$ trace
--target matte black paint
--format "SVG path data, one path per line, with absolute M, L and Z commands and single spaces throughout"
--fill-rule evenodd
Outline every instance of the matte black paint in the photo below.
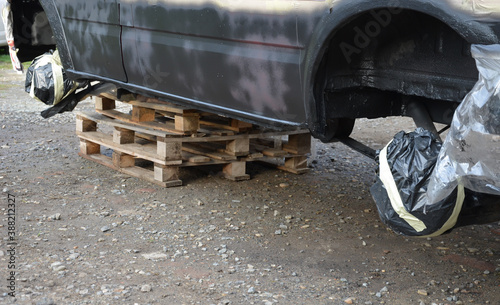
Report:
M 273 12 L 263 13 L 236 12 L 217 5 L 215 1 L 206 1 L 203 5 L 173 4 L 167 0 L 161 1 L 129 0 L 40 0 L 50 20 L 68 75 L 77 78 L 105 80 L 135 92 L 171 100 L 178 103 L 271 125 L 306 125 L 319 137 L 331 113 L 314 92 L 320 65 L 332 39 L 339 30 L 362 13 L 389 6 L 417 11 L 442 21 L 470 43 L 490 44 L 499 42 L 498 34 L 500 29 L 497 23 L 477 21 L 468 14 L 451 7 L 448 0 L 370 0 L 314 1 L 315 10 L 300 10 L 300 5 L 311 5 L 309 1 L 290 1 L 299 8 L 285 14 Z M 384 82 L 374 87 L 387 86 L 391 83 Z M 263 1 L 257 1 L 255 5 L 262 5 Z
M 67 40 L 68 49 L 73 59 L 74 69 L 78 71 L 95 74 L 126 82 L 127 80 L 122 64 L 121 51 L 121 30 L 119 12 L 119 8 L 117 0 L 112 1 L 90 0 L 81 1 L 67 0 L 57 0 L 56 5 L 63 22 L 63 27 Z
M 301 95 L 299 69 L 301 48 L 296 45 L 295 17 L 283 15 L 279 16 L 259 15 L 251 16 L 247 14 L 230 12 L 224 9 L 208 4 L 204 6 L 187 8 L 174 5 L 149 5 L 144 1 L 135 1 L 132 5 L 128 5 L 121 9 L 127 19 L 122 19 L 124 63 L 130 83 L 184 97 L 194 101 L 199 101 L 257 115 L 295 123 L 305 122 L 305 111 L 296 111 L 304 107 L 302 101 L 296 98 Z

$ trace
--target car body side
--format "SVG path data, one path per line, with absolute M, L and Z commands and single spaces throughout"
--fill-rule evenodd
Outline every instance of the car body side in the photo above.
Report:
M 477 80 L 477 71 L 469 50 L 471 44 L 495 44 L 500 42 L 500 5 L 493 0 L 351 0 L 297 1 L 182 0 L 39 0 L 49 22 L 66 71 L 75 80 L 97 80 L 113 83 L 126 90 L 188 106 L 274 127 L 291 126 L 308 127 L 316 137 L 328 142 L 338 134 L 343 119 L 352 120 L 362 117 L 381 117 L 395 115 L 407 115 L 407 99 L 418 99 L 427 107 L 434 122 L 448 123 L 454 109 Z

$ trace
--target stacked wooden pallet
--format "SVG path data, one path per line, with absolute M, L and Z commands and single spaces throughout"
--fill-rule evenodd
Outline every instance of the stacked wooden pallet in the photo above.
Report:
M 179 107 L 167 102 L 150 99 L 133 100 L 125 102 L 130 105 L 131 111 L 126 112 L 117 110 L 115 99 L 107 97 L 96 97 L 95 112 L 77 112 L 76 132 L 80 140 L 80 156 L 132 176 L 147 180 L 165 187 L 180 186 L 182 182 L 179 177 L 179 168 L 184 167 L 219 164 L 223 166 L 223 172 L 226 178 L 237 181 L 250 179 L 246 172 L 246 162 L 262 161 L 274 164 L 283 170 L 298 174 L 307 172 L 307 155 L 310 151 L 311 138 L 307 130 L 270 131 L 261 129 L 251 124 L 217 115 Z M 112 149 L 112 156 L 107 156 L 101 152 L 101 146 Z M 105 125 L 111 127 L 112 133 L 103 131 Z

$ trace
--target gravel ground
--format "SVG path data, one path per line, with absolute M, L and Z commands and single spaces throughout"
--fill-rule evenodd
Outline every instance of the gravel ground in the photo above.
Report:
M 396 235 L 381 223 L 369 191 L 374 179 L 376 163 L 340 144 L 317 144 L 311 159 L 311 172 L 299 177 L 256 164 L 247 166 L 252 180 L 241 182 L 226 181 L 220 173 L 221 167 L 190 168 L 181 170 L 182 187 L 165 189 L 113 171 L 78 157 L 78 140 L 74 133 L 74 114 L 70 112 L 45 121 L 39 114 L 46 106 L 31 99 L 22 91 L 23 77 L 5 69 L 0 71 L 0 199 L 3 214 L 0 231 L 0 303 L 7 304 L 382 304 L 500 304 L 500 223 L 458 228 L 446 235 L 430 239 L 410 238 Z M 379 149 L 400 129 L 413 129 L 409 120 L 361 120 L 355 128 L 355 137 Z M 8 201 L 15 198 L 15 232 L 17 240 L 15 260 L 11 261 L 8 231 Z M 15 278 L 15 299 L 8 295 L 12 270 Z M 92 109 L 91 100 L 79 104 L 78 109 Z

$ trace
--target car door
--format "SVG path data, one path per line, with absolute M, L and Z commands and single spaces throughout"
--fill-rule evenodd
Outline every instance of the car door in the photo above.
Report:
M 254 1 L 222 0 L 120 0 L 124 64 L 130 83 L 156 91 L 183 102 L 201 104 L 220 109 L 224 113 L 236 112 L 254 117 L 263 117 L 286 122 L 304 122 L 304 106 L 301 98 L 300 67 L 302 46 L 298 45 L 294 5 L 295 1 L 282 1 L 260 0 Z
M 73 62 L 75 70 L 78 72 L 88 73 L 90 78 L 97 76 L 100 78 L 116 80 L 126 82 L 127 80 L 123 66 L 121 52 L 121 30 L 119 14 L 119 8 L 117 0 L 54 0 L 56 6 L 63 21 L 63 25 L 69 49 Z

